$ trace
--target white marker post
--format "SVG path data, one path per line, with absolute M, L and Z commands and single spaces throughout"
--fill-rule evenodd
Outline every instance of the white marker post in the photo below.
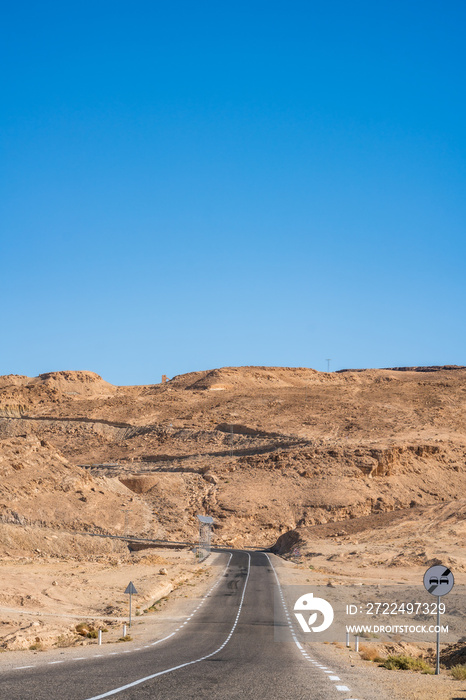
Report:
M 133 583 L 132 584 L 131 580 L 125 591 L 125 594 L 129 594 L 129 626 L 131 629 L 132 611 L 132 596 L 133 594 L 137 594 L 137 591 Z
M 436 565 L 431 567 L 425 572 L 423 581 L 425 589 L 431 594 L 437 597 L 437 609 L 436 658 L 436 668 L 435 675 L 440 675 L 440 612 L 441 596 L 446 595 L 451 591 L 454 585 L 454 578 L 450 569 L 442 565 Z

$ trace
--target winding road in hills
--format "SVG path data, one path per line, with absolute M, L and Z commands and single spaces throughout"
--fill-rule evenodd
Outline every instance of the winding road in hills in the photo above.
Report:
M 325 660 L 326 646 L 316 643 L 303 647 L 295 636 L 293 613 L 286 601 L 273 565 L 275 557 L 263 552 L 235 551 L 221 554 L 226 567 L 206 596 L 167 636 L 144 645 L 119 645 L 117 651 L 106 651 L 105 645 L 86 649 L 93 652 L 83 657 L 67 655 L 54 661 L 46 660 L 2 670 L 0 681 L 0 697 L 6 700 L 99 700 L 106 698 L 121 700 L 188 700 L 244 698 L 262 700 L 380 700 L 381 693 L 346 663 Z M 276 642 L 274 633 L 278 627 L 285 641 Z M 274 598 L 280 603 L 274 606 Z

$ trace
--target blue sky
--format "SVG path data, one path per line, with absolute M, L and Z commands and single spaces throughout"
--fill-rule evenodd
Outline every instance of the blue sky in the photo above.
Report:
M 0 188 L 1 324 L 0 373 L 32 374 L 61 369 L 89 369 L 116 384 L 152 383 L 167 375 L 228 365 L 308 366 L 324 371 L 331 357 L 331 368 L 466 363 L 465 299 L 466 147 L 465 49 L 466 3 L 452 2 L 312 2 L 157 2 L 19 2 L 4 8 L 1 32 Z

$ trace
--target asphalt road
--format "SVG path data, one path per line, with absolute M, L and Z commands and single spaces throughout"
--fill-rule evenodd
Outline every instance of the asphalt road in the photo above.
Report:
M 363 695 L 357 692 L 350 669 L 337 669 L 334 664 L 326 666 L 323 645 L 311 652 L 308 646 L 304 649 L 293 636 L 291 614 L 288 621 L 285 608 L 280 605 L 274 612 L 274 594 L 280 587 L 270 559 L 262 552 L 233 552 L 228 567 L 210 594 L 196 612 L 169 637 L 137 650 L 127 648 L 107 654 L 104 646 L 95 648 L 102 655 L 42 664 L 3 672 L 0 681 L 0 699 L 5 700 L 95 700 L 108 697 L 120 700 L 171 700 L 247 698 L 262 700 L 371 700 L 381 697 L 379 693 L 363 686 Z M 276 642 L 273 632 L 278 627 L 285 628 L 286 642 Z M 346 670 L 351 683 L 343 677 Z

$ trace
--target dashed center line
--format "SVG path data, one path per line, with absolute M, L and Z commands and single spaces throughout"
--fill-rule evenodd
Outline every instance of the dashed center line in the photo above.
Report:
M 248 552 L 248 571 L 245 580 L 236 618 L 228 636 L 221 646 L 213 652 L 202 657 L 156 673 L 137 680 L 133 682 L 99 695 L 86 699 L 89 700 L 101 700 L 138 685 L 142 683 L 155 678 L 200 662 L 210 658 L 216 655 L 224 648 L 231 638 L 236 628 L 243 605 L 246 590 L 250 574 L 250 569 L 251 557 Z

